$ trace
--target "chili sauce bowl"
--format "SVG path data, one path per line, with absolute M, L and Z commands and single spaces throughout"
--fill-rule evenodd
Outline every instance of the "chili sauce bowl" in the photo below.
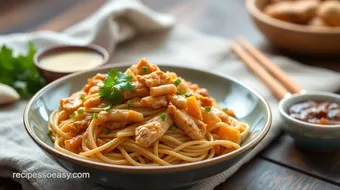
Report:
M 340 148 L 340 125 L 326 125 L 309 123 L 304 121 L 301 121 L 292 117 L 288 113 L 288 109 L 293 105 L 297 103 L 310 100 L 315 101 L 323 101 L 334 102 L 340 104 L 340 95 L 332 93 L 322 92 L 309 92 L 305 94 L 295 94 L 291 96 L 285 98 L 280 101 L 279 106 L 280 115 L 283 122 L 283 130 L 289 134 L 295 141 L 298 146 L 305 149 L 316 151 L 330 151 L 335 149 Z

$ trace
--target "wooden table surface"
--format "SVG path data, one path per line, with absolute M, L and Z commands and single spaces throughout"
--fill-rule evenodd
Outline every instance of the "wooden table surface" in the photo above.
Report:
M 340 150 L 328 153 L 319 153 L 304 151 L 295 147 L 294 143 L 290 137 L 282 133 L 269 147 L 244 166 L 234 175 L 225 182 L 216 188 L 220 190 L 225 189 L 250 189 L 254 190 L 273 189 L 340 189 Z M 244 0 L 142 0 L 147 6 L 155 10 L 174 14 L 178 18 L 177 23 L 187 25 L 206 34 L 230 38 L 240 35 L 244 36 L 263 50 L 270 53 L 284 55 L 299 61 L 304 64 L 327 68 L 340 72 L 340 58 L 321 58 L 306 56 L 289 55 L 270 46 L 257 30 L 251 21 L 244 6 Z M 25 32 L 41 30 L 51 30 L 60 31 L 88 16 L 106 2 L 105 0 L 15 0 L 8 0 L 6 1 L 0 1 L 0 34 L 6 34 L 14 32 Z M 0 178 L 0 190 L 5 189 L 20 189 L 20 186 L 11 180 Z

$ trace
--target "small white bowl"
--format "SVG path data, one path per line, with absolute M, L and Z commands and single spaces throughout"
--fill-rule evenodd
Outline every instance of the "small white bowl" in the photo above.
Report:
M 323 151 L 332 150 L 340 147 L 340 125 L 325 125 L 308 123 L 303 121 L 298 120 L 288 115 L 288 108 L 296 103 L 305 101 L 309 100 L 320 101 L 325 101 L 334 102 L 340 104 L 340 95 L 332 93 L 322 92 L 309 92 L 305 94 L 295 94 L 286 98 L 282 99 L 279 104 L 279 108 L 281 119 L 283 122 L 283 128 L 296 142 L 301 147 L 313 150 L 319 151 Z

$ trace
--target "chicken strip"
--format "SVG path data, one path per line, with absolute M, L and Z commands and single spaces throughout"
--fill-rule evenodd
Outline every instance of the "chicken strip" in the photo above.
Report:
M 144 85 L 138 81 L 134 82 L 133 81 L 134 90 L 126 92 L 124 92 L 124 99 L 130 99 L 136 97 L 142 97 L 147 96 L 151 93 L 150 92 L 149 88 L 148 88 Z
M 169 84 L 171 80 L 171 78 L 165 73 L 161 71 L 157 71 L 146 75 L 140 75 L 136 76 L 137 80 L 144 84 L 144 85 L 149 87 L 150 88 L 156 86 L 164 85 L 165 84 Z
M 111 129 L 113 130 L 118 129 L 124 127 L 129 123 L 125 121 L 124 122 L 108 121 L 106 122 L 105 122 L 99 125 L 101 126 L 99 127 Z
M 65 110 L 68 113 L 74 112 L 75 111 L 82 106 L 83 103 L 81 99 L 80 98 L 81 94 L 80 93 L 76 93 L 78 94 L 75 94 L 68 98 L 64 98 L 60 99 L 60 104 L 61 108 Z
M 159 70 L 158 66 L 154 64 L 151 64 L 144 58 L 140 60 L 138 64 L 132 65 L 129 69 L 136 75 L 143 75 L 151 73 L 155 71 L 157 71 Z M 147 69 L 142 69 L 145 68 Z
M 141 102 L 141 104 L 145 107 L 157 109 L 159 108 L 166 107 L 168 104 L 168 102 L 165 96 L 158 96 L 156 97 L 149 96 L 142 98 L 140 102 Z
M 169 114 L 173 116 L 174 122 L 176 125 L 178 127 L 193 140 L 200 140 L 204 139 L 205 134 L 207 125 L 201 121 L 194 118 L 190 116 L 186 113 L 183 111 L 176 108 L 175 106 L 171 105 L 168 109 Z
M 215 107 L 211 107 L 211 112 L 215 115 L 216 115 L 224 122 L 228 123 L 229 121 L 229 116 L 223 111 Z
M 145 124 L 140 126 L 135 129 L 135 136 L 136 143 L 144 147 L 148 147 L 154 143 L 164 135 L 165 133 L 169 128 L 169 127 L 173 125 L 173 120 L 168 113 L 163 113 L 150 120 Z M 162 114 L 165 114 L 165 119 L 164 116 L 162 118 Z
M 167 97 L 170 102 L 178 108 L 182 109 L 186 109 L 187 107 L 187 100 L 184 96 L 176 95 L 168 95 Z
M 113 109 L 108 112 L 107 111 L 103 111 L 99 112 L 98 117 L 99 118 L 95 119 L 95 124 L 99 125 L 104 123 L 105 122 L 109 121 L 122 122 L 142 122 L 144 121 L 144 117 L 143 114 L 132 110 L 117 109 Z

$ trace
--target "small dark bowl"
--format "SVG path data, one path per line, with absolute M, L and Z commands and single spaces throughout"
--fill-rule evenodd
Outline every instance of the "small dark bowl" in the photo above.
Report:
M 64 45 L 56 46 L 49 48 L 40 50 L 35 54 L 34 59 L 34 63 L 40 74 L 47 82 L 51 82 L 59 78 L 72 73 L 74 72 L 66 72 L 56 71 L 43 67 L 40 63 L 40 61 L 43 57 L 57 53 L 63 52 L 78 51 L 80 50 L 85 51 L 95 52 L 99 54 L 103 57 L 103 61 L 99 64 L 96 66 L 99 67 L 107 63 L 109 59 L 109 55 L 107 51 L 103 48 L 100 46 L 92 44 L 85 46 L 80 46 Z
M 160 68 L 165 71 L 173 71 L 187 80 L 197 83 L 199 86 L 207 88 L 209 92 L 223 107 L 227 107 L 233 109 L 239 120 L 249 124 L 251 133 L 241 144 L 241 148 L 225 155 L 197 162 L 178 165 L 164 166 L 147 166 L 143 167 L 129 166 L 123 166 L 105 163 L 96 162 L 79 158 L 56 150 L 51 140 L 48 135 L 48 116 L 51 112 L 59 107 L 59 99 L 68 96 L 82 88 L 87 79 L 93 76 L 97 73 L 107 73 L 113 66 L 121 71 L 125 71 L 130 65 L 119 65 L 115 64 L 80 73 L 75 73 L 62 78 L 51 83 L 39 91 L 28 103 L 24 113 L 24 124 L 29 135 L 34 141 L 46 154 L 55 159 L 64 167 L 70 171 L 77 172 L 89 172 L 92 180 L 105 186 L 110 186 L 127 189 L 168 189 L 189 186 L 226 170 L 233 166 L 263 140 L 270 128 L 271 122 L 271 112 L 268 104 L 260 95 L 250 88 L 233 78 L 220 74 L 177 66 L 170 66 L 160 65 Z

